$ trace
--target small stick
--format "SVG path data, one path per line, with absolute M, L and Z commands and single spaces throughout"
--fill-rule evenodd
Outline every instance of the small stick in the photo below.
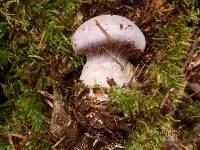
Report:
M 41 114 L 36 111 L 34 112 L 41 116 L 44 121 L 46 121 L 46 123 L 51 124 L 48 118 L 47 118 Z M 53 109 L 53 106 L 52 107 Z
M 97 27 L 99 27 L 102 32 L 106 35 L 107 39 L 111 42 L 112 41 L 112 37 L 111 36 L 100 24 L 97 20 L 95 20 L 96 22 Z
M 48 91 L 40 91 L 36 92 L 41 96 L 44 97 L 45 102 L 52 108 L 53 108 L 53 103 L 52 103 L 54 101 L 55 97 L 47 92 Z M 51 102 L 51 101 L 52 101 L 52 102 Z
M 144 63 L 143 64 L 143 65 L 138 74 L 136 78 L 137 79 L 138 79 L 145 67 L 148 62 L 148 61 Z
M 76 122 L 80 122 L 80 121 L 77 116 L 77 115 L 72 107 L 72 111 L 75 117 L 76 121 Z
M 200 93 L 200 90 L 197 91 L 193 93 L 189 96 L 190 98 L 194 96 L 199 93 Z
M 28 138 L 22 135 L 17 134 L 13 134 L 9 133 L 8 136 L 12 136 L 22 139 L 26 139 Z
M 130 10 L 134 11 L 134 10 L 131 6 L 125 5 L 122 6 Z
M 54 149 L 65 139 L 66 135 L 64 136 L 57 142 L 55 142 L 57 143 L 53 145 L 52 148 L 53 149 Z
M 139 65 L 137 65 L 131 78 L 129 82 L 129 85 L 134 81 L 136 80 L 135 75 L 136 77 L 136 72 L 137 72 Z
M 101 105 L 89 104 L 90 107 L 101 110 L 104 110 L 108 107 L 104 105 L 99 104 Z
M 146 4 L 147 3 L 145 10 L 144 8 L 145 11 L 144 12 L 146 13 L 149 7 L 149 0 L 147 0 Z M 150 5 L 150 7 L 151 7 L 151 6 Z
M 12 150 L 16 150 L 14 144 L 11 134 L 8 134 L 8 136 L 9 142 L 12 148 Z
M 169 40 L 171 38 L 169 37 L 164 38 L 160 37 L 153 37 L 150 39 L 157 40 Z
M 37 55 L 30 55 L 27 57 L 32 58 L 34 58 L 39 60 L 44 61 L 45 59 Z
M 124 71 L 125 68 L 122 62 L 119 61 L 116 56 L 113 55 L 109 50 L 104 47 L 102 47 L 115 61 L 121 66 Z

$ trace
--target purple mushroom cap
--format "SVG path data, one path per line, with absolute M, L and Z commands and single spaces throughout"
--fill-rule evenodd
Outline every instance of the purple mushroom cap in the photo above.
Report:
M 109 14 L 95 17 L 90 19 L 81 25 L 75 32 L 72 37 L 72 43 L 74 51 L 78 54 L 87 56 L 87 61 L 83 68 L 82 73 L 80 78 L 86 85 L 90 85 L 92 86 L 97 84 L 105 87 L 109 87 L 109 84 L 107 83 L 107 79 L 113 79 L 117 85 L 121 86 L 125 84 L 129 83 L 133 74 L 133 70 L 132 66 L 128 60 L 136 58 L 142 54 L 145 48 L 146 43 L 145 38 L 143 34 L 139 28 L 131 21 L 124 17 L 116 15 L 110 15 Z
M 125 56 L 123 57 L 130 58 L 134 58 L 138 56 L 138 53 L 142 53 L 144 51 L 146 43 L 145 38 L 142 32 L 141 31 L 133 22 L 126 18 L 121 16 L 107 14 L 109 15 L 103 15 L 95 17 L 87 21 L 80 26 L 72 36 L 72 40 L 73 48 L 76 53 L 80 55 L 86 55 L 91 53 L 95 53 L 102 50 L 102 47 L 106 48 L 110 50 L 113 50 L 115 54 Z M 97 21 L 103 29 L 110 35 L 111 40 L 108 40 L 108 38 L 105 34 L 99 27 L 97 24 Z

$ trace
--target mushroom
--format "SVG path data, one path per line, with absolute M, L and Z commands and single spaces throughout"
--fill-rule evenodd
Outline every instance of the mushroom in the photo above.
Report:
M 130 69 L 127 69 L 127 66 L 130 66 L 129 58 L 137 58 L 141 55 L 145 48 L 146 43 L 144 35 L 141 31 L 133 22 L 126 18 L 121 16 L 106 14 L 108 15 L 103 15 L 92 18 L 82 24 L 75 32 L 72 37 L 72 45 L 75 52 L 80 55 L 84 55 L 87 57 L 87 61 L 83 68 L 80 78 L 85 85 L 92 86 L 98 85 L 102 87 L 109 88 L 110 86 L 107 81 L 109 79 L 113 79 L 118 86 L 122 86 L 130 82 L 133 72 L 132 70 L 130 74 Z

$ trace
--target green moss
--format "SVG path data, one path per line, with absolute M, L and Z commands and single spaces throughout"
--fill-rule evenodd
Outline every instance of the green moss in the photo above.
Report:
M 4 83 L 8 88 L 8 100 L 4 100 L 5 102 L 1 103 L 0 108 L 1 117 L 0 118 L 0 133 L 6 134 L 12 132 L 10 133 L 26 134 L 26 130 L 23 126 L 23 124 L 30 130 L 36 133 L 44 132 L 46 126 L 45 117 L 47 117 L 49 112 L 42 101 L 37 98 L 36 93 L 39 90 L 44 90 L 51 86 L 50 77 L 50 62 L 56 54 L 60 56 L 60 62 L 57 67 L 63 77 L 67 71 L 75 69 L 83 64 L 83 58 L 79 57 L 73 52 L 70 40 L 70 36 L 74 29 L 74 18 L 77 8 L 81 5 L 82 1 L 80 0 L 55 0 L 57 1 L 45 0 L 42 1 L 34 0 L 21 1 L 19 0 L 1 1 L 0 16 L 0 64 L 1 74 Z M 43 146 L 43 149 L 48 146 L 38 141 L 30 141 L 26 143 L 26 148 L 30 149 L 37 145 Z M 6 142 L 8 141 L 4 140 L 1 145 Z
M 15 104 L 16 106 L 16 111 L 17 115 L 13 115 L 14 118 L 12 119 L 17 120 L 30 120 L 30 128 L 31 128 L 36 132 L 40 132 L 44 131 L 45 127 L 45 118 L 47 114 L 45 113 L 46 111 L 42 103 L 36 96 L 34 93 L 30 92 L 27 90 L 28 91 L 24 91 L 24 93 L 20 96 L 22 97 L 18 99 Z
M 125 144 L 125 149 L 129 150 L 140 149 L 138 150 L 147 149 L 160 149 L 163 139 L 163 138 L 159 133 L 160 129 L 165 129 L 165 127 L 164 123 L 166 124 L 167 120 L 160 114 L 159 109 L 159 97 L 145 94 L 141 91 L 136 89 L 131 89 L 133 90 L 116 87 L 112 87 L 109 91 L 108 95 L 111 102 L 117 107 L 118 111 L 124 113 L 125 116 L 131 118 L 133 123 L 133 131 L 126 145 Z
M 183 123 L 182 126 L 184 123 L 184 122 L 190 126 L 191 124 L 194 125 L 195 123 L 199 123 L 200 121 L 200 102 L 198 101 L 193 102 L 191 105 L 184 104 L 181 104 L 181 105 L 178 112 L 178 118 L 183 121 L 181 122 Z
M 183 86 L 185 79 L 184 70 L 185 60 L 187 55 L 189 42 L 191 37 L 191 33 L 192 29 L 188 27 L 186 27 L 186 23 L 187 19 L 185 18 L 177 18 L 176 21 L 172 22 L 168 22 L 164 25 L 160 25 L 158 30 L 159 32 L 155 35 L 159 37 L 155 43 L 155 51 L 158 51 L 158 55 L 156 60 L 150 64 L 147 70 L 145 75 L 147 80 L 151 79 L 153 81 L 151 82 L 156 82 L 155 87 L 155 88 L 159 88 L 162 87 L 165 89 L 175 88 L 175 91 L 179 91 Z
M 3 150 L 12 150 L 12 149 L 8 141 L 9 140 L 6 140 L 0 137 L 0 149 Z
M 138 149 L 160 149 L 163 143 L 164 137 L 159 135 L 159 131 L 164 130 L 171 130 L 182 129 L 180 123 L 177 127 L 178 122 L 184 118 L 189 118 L 193 120 L 199 119 L 199 105 L 195 102 L 192 106 L 188 106 L 181 110 L 179 110 L 181 115 L 178 117 L 173 113 L 166 116 L 162 116 L 159 111 L 160 105 L 164 97 L 169 90 L 173 88 L 174 90 L 170 98 L 174 104 L 179 105 L 179 97 L 183 92 L 186 79 L 184 72 L 185 62 L 189 48 L 190 43 L 191 39 L 192 33 L 196 27 L 197 20 L 197 13 L 195 13 L 194 9 L 191 9 L 191 13 L 187 16 L 178 16 L 171 21 L 167 20 L 161 16 L 156 20 L 157 24 L 156 28 L 158 32 L 153 35 L 154 44 L 152 47 L 151 51 L 154 51 L 156 55 L 153 60 L 147 68 L 144 75 L 144 82 L 142 83 L 142 87 L 133 89 L 126 89 L 114 87 L 109 92 L 109 97 L 111 101 L 117 108 L 119 112 L 123 112 L 125 116 L 130 117 L 133 121 L 133 131 L 132 135 L 129 140 L 125 146 L 127 150 Z M 187 132 L 188 135 L 182 137 L 181 139 L 188 138 L 186 139 L 191 139 L 191 130 L 184 128 L 184 132 Z M 188 27 L 188 22 L 191 21 L 194 23 L 194 27 Z
M 158 102 L 159 102 L 157 97 L 156 97 L 145 95 L 139 92 L 140 91 L 126 89 L 124 88 L 114 87 L 109 90 L 109 98 L 111 102 L 115 104 L 120 112 L 124 112 L 129 113 L 126 115 L 130 116 L 135 117 L 136 114 L 146 115 L 142 117 L 147 117 L 150 115 L 151 111 L 157 109 L 159 105 Z

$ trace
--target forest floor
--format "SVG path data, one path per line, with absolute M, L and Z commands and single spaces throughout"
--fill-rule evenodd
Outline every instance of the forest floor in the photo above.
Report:
M 200 149 L 200 38 L 198 1 L 184 0 L 143 0 L 139 1 L 129 0 L 58 0 L 54 2 L 47 0 L 31 0 L 27 1 L 12 0 L 0 2 L 0 83 L 1 87 L 0 96 L 0 149 L 11 149 L 15 150 L 26 149 L 42 149 L 105 150 L 116 150 L 120 149 L 135 150 L 151 149 L 175 150 L 193 150 Z M 86 58 L 75 54 L 71 45 L 71 36 L 78 26 L 88 19 L 101 14 L 114 14 L 123 16 L 134 22 L 144 34 L 147 42 L 144 54 L 138 60 L 130 60 L 134 67 L 134 80 L 127 86 L 119 87 L 112 83 L 111 89 L 103 89 L 97 86 L 92 88 L 84 86 L 79 79 Z M 109 101 L 100 103 L 89 96 L 90 90 L 97 95 L 107 94 Z

